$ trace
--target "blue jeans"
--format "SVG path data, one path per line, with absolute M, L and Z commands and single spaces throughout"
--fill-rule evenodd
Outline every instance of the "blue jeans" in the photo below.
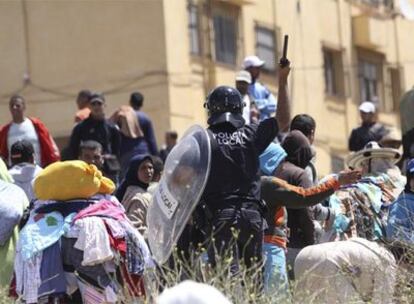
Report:
M 291 296 L 290 298 L 289 284 L 286 266 L 286 259 L 285 252 L 283 248 L 273 244 L 269 243 L 263 243 L 264 271 L 264 289 L 265 293 L 273 298 L 284 300 L 282 303 L 290 302 Z

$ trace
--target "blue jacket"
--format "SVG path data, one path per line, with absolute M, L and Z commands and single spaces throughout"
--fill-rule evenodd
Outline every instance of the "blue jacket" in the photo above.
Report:
M 407 192 L 403 192 L 394 203 L 390 206 L 390 210 L 388 220 L 386 231 L 387 235 L 387 239 L 392 242 L 393 241 L 398 241 L 409 244 L 414 245 L 414 193 Z
M 264 85 L 257 81 L 249 85 L 248 90 L 249 95 L 253 98 L 260 112 L 260 119 L 261 121 L 268 118 L 272 116 L 272 114 L 276 112 L 277 102 L 276 98 L 272 94 Z

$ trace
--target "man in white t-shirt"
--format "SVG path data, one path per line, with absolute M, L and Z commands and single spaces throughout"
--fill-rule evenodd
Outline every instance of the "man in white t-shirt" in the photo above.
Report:
M 21 140 L 26 140 L 32 144 L 34 149 L 34 155 L 35 163 L 40 164 L 40 148 L 39 139 L 34 126 L 30 119 L 24 117 L 24 113 L 25 105 L 21 100 L 17 100 L 11 105 L 10 109 L 12 113 L 13 121 L 10 126 L 8 134 L 7 141 L 8 150 L 10 151 L 14 143 Z M 11 163 L 11 157 L 9 153 L 9 163 Z
M 243 97 L 243 101 L 245 104 L 242 115 L 245 121 L 245 124 L 250 124 L 251 108 L 251 101 L 250 97 L 248 93 L 248 88 L 252 81 L 250 73 L 246 71 L 242 70 L 237 73 L 236 78 L 236 87 L 239 92 L 242 96 Z
M 15 95 L 10 98 L 9 107 L 13 121 L 4 126 L 0 130 L 0 155 L 11 164 L 10 153 L 11 148 L 14 143 L 20 140 L 26 140 L 32 144 L 34 149 L 34 155 L 35 163 L 42 167 L 44 167 L 60 159 L 60 155 L 56 145 L 45 125 L 38 119 L 25 116 L 26 105 L 23 97 L 19 95 Z

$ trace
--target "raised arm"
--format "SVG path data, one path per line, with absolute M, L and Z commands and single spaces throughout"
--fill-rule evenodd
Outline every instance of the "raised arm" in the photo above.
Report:
M 288 91 L 288 78 L 290 71 L 290 63 L 289 61 L 284 66 L 280 65 L 279 71 L 278 84 L 278 97 L 276 115 L 276 120 L 278 121 L 279 127 L 280 132 L 288 132 L 291 118 L 290 103 Z
M 273 206 L 275 205 L 280 206 L 285 206 L 292 209 L 299 209 L 315 205 L 331 195 L 342 185 L 355 183 L 360 177 L 360 171 L 344 171 L 339 174 L 337 178 L 333 177 L 328 179 L 327 181 L 319 185 L 309 188 L 297 187 L 289 184 L 285 181 L 274 177 L 261 177 L 261 198 L 265 200 L 268 205 Z

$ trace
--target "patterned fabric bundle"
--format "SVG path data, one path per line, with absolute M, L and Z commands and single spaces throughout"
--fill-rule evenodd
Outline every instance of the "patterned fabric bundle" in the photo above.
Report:
M 396 177 L 386 174 L 382 174 L 377 176 L 369 176 L 364 178 L 358 183 L 341 188 L 332 195 L 329 202 L 330 206 L 334 209 L 337 215 L 333 226 L 334 230 L 329 239 L 330 241 L 339 240 L 345 240 L 354 237 L 359 237 L 373 241 L 383 239 L 385 235 L 385 230 L 388 214 L 388 208 L 392 202 L 396 199 L 403 189 L 404 182 L 402 175 L 400 182 Z
M 70 297 L 79 289 L 83 303 L 114 303 L 118 301 L 117 293 L 122 290 L 126 290 L 134 297 L 145 297 L 145 292 L 141 277 L 146 269 L 153 266 L 149 250 L 144 239 L 129 221 L 125 215 L 123 207 L 116 199 L 110 200 L 104 199 L 98 200 L 90 198 L 82 200 L 70 201 L 37 201 L 26 224 L 21 231 L 16 253 L 15 266 L 16 290 L 17 294 L 28 303 L 36 303 Z

